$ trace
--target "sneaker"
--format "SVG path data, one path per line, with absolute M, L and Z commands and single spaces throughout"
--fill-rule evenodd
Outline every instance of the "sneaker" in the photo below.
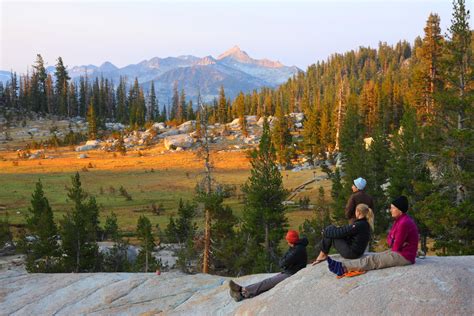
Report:
M 232 280 L 230 280 L 229 285 L 230 289 L 233 291 L 237 292 L 241 292 L 241 286 L 236 283 Z
M 233 291 L 231 288 L 229 291 L 230 296 L 237 302 L 239 302 L 243 300 L 243 297 L 240 291 Z

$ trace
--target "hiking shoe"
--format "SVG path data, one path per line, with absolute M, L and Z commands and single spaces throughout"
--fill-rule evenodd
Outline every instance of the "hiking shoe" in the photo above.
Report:
M 242 301 L 244 297 L 242 295 L 240 291 L 233 291 L 231 288 L 229 291 L 230 296 L 237 302 L 238 302 Z
M 237 292 L 241 292 L 242 287 L 236 283 L 232 280 L 230 280 L 229 285 L 230 289 L 233 291 Z

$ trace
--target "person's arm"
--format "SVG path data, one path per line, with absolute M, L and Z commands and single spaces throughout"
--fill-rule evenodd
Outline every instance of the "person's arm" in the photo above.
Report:
M 407 222 L 403 222 L 399 224 L 396 231 L 393 237 L 394 237 L 393 243 L 391 247 L 392 251 L 399 252 L 403 251 L 402 250 L 405 245 L 408 234 L 409 226 L 408 228 Z
M 333 238 L 342 238 L 354 235 L 358 233 L 359 229 L 359 225 L 360 224 L 356 223 L 355 224 L 351 224 L 343 226 L 338 227 L 333 225 L 326 227 L 324 231 L 324 237 Z
M 345 214 L 347 219 L 350 219 L 355 218 L 355 208 L 356 206 L 354 200 L 353 195 L 351 195 L 346 205 L 345 210 Z

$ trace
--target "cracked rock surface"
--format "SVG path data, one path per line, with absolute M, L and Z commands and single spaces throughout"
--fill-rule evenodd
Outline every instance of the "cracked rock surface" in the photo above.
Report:
M 474 315 L 474 256 L 458 257 L 430 257 L 418 260 L 416 265 L 372 271 L 358 277 L 338 279 L 328 271 L 325 263 L 307 267 L 260 296 L 237 303 L 230 298 L 227 285 L 230 278 L 205 274 L 187 275 L 177 272 L 170 272 L 157 275 L 150 273 L 127 273 L 29 274 L 20 270 L 8 270 L 0 273 L 0 315 L 212 315 L 390 315 L 394 314 L 409 315 Z M 259 274 L 234 279 L 240 284 L 247 285 L 273 275 Z

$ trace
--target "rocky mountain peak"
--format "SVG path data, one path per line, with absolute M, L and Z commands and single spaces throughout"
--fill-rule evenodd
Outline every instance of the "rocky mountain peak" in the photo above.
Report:
M 253 60 L 246 52 L 241 50 L 239 46 L 236 45 L 231 48 L 217 57 L 218 60 L 227 59 L 225 58 L 230 58 L 242 63 L 251 63 L 254 61 Z

